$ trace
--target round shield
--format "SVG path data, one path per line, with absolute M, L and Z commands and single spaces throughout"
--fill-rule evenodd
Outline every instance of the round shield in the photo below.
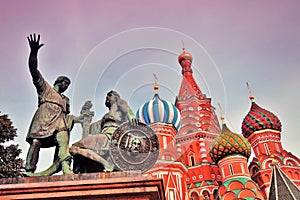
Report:
M 110 155 L 113 162 L 118 169 L 124 171 L 135 170 L 139 170 L 143 172 L 147 171 L 154 165 L 157 160 L 159 153 L 159 141 L 157 136 L 151 128 L 145 124 L 140 122 L 126 122 L 119 126 L 115 131 L 112 136 L 110 146 Z

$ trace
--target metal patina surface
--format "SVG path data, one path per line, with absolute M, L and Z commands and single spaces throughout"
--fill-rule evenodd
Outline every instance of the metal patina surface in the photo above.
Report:
M 139 170 L 143 172 L 147 171 L 154 165 L 157 160 L 159 153 L 159 143 L 158 138 L 154 131 L 150 127 L 143 123 L 139 122 L 126 122 L 119 126 L 113 134 L 112 136 L 109 151 L 110 149 L 110 155 L 113 162 L 118 169 L 122 171 L 135 170 Z

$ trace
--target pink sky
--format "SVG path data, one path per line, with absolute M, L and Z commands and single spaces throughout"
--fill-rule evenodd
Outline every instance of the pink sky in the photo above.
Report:
M 196 79 L 202 91 L 212 97 L 215 107 L 219 101 L 225 108 L 228 126 L 240 134 L 241 123 L 250 107 L 245 81 L 248 81 L 259 105 L 273 112 L 281 119 L 283 126 L 282 137 L 283 147 L 300 157 L 300 151 L 297 143 L 300 139 L 298 128 L 300 111 L 299 102 L 300 49 L 300 2 L 296 0 L 280 1 L 282 0 L 252 1 L 241 0 L 229 1 L 176 1 L 172 0 L 162 1 L 155 0 L 149 1 L 130 0 L 124 1 L 119 0 L 113 1 L 83 0 L 21 1 L 0 1 L 0 39 L 1 91 L 0 112 L 9 114 L 18 130 L 19 136 L 17 140 L 23 150 L 22 158 L 25 158 L 28 148 L 25 138 L 28 127 L 37 105 L 36 95 L 27 66 L 27 59 L 29 50 L 26 38 L 31 32 L 40 33 L 45 46 L 41 50 L 39 56 L 40 70 L 51 84 L 59 74 L 66 74 L 72 79 L 72 84 L 67 94 L 71 97 L 71 101 L 76 102 L 72 97 L 78 97 L 78 88 L 95 87 L 93 99 L 98 118 L 104 114 L 103 95 L 109 89 L 120 88 L 120 95 L 139 98 L 130 100 L 131 105 L 135 110 L 152 96 L 151 84 L 153 70 L 157 75 L 162 88 L 160 96 L 174 102 L 174 94 L 178 94 L 181 75 L 176 54 L 180 54 L 182 46 L 180 38 L 184 40 L 186 49 L 193 54 Z M 145 28 L 145 35 L 131 30 L 157 26 L 155 34 L 151 34 L 150 28 Z M 107 63 L 111 63 L 105 72 L 105 77 L 93 73 L 93 70 L 105 70 Z M 73 113 L 78 114 L 80 102 L 72 106 Z M 90 85 L 93 74 L 100 85 Z M 91 71 L 85 71 L 89 77 L 79 77 L 82 69 Z M 80 100 L 91 97 L 81 93 Z M 140 85 L 140 90 L 133 91 L 134 85 Z M 76 134 L 70 138 L 74 141 L 78 138 Z M 123 31 L 130 31 L 127 36 Z M 209 54 L 214 63 L 208 59 Z M 202 46 L 202 51 L 196 43 Z M 105 85 L 101 85 L 103 80 Z

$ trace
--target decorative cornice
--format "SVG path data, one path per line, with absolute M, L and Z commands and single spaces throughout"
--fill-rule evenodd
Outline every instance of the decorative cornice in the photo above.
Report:
M 233 163 L 233 161 L 237 160 L 235 161 L 241 160 L 245 160 L 245 162 L 247 162 L 247 158 L 245 156 L 237 154 L 233 154 L 235 155 L 230 155 L 226 157 L 221 159 L 220 161 L 219 159 L 218 165 L 221 163 L 225 164 L 224 165 L 229 163 Z
M 279 131 L 268 129 L 264 130 L 255 132 L 248 137 L 248 141 L 250 142 L 252 147 L 254 148 L 260 143 L 269 142 L 273 142 L 280 143 L 281 137 L 279 136 L 281 136 Z
M 265 129 L 257 131 L 256 131 L 251 134 L 248 138 L 249 139 L 254 136 L 254 135 L 263 133 L 267 132 L 271 132 L 280 134 L 281 132 L 277 130 L 269 129 Z
M 187 134 L 181 135 L 177 135 L 176 138 L 176 144 L 187 143 L 185 142 L 195 141 L 199 141 L 200 138 L 202 138 L 206 140 L 211 141 L 215 140 L 217 138 L 218 134 L 212 133 L 206 131 L 203 131 L 199 132 L 195 132 Z

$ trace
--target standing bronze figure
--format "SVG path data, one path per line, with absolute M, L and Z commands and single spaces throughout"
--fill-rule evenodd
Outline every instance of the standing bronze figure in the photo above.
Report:
M 70 174 L 74 173 L 70 169 L 71 156 L 69 152 L 69 135 L 73 122 L 74 116 L 69 115 L 70 111 L 69 99 L 61 93 L 67 90 L 71 82 L 69 78 L 65 76 L 59 76 L 55 82 L 53 87 L 50 86 L 44 78 L 38 69 L 38 61 L 37 56 L 39 49 L 45 44 L 40 44 L 40 35 L 37 36 L 34 34 L 27 37 L 31 51 L 30 52 L 28 63 L 33 83 L 36 88 L 38 96 L 38 108 L 32 120 L 26 140 L 30 145 L 26 160 L 25 172 L 24 175 L 31 176 L 43 176 L 50 175 L 59 171 L 62 170 L 64 174 Z M 56 146 L 53 165 L 43 172 L 35 173 L 37 163 L 39 159 L 39 154 L 40 148 L 46 148 Z

